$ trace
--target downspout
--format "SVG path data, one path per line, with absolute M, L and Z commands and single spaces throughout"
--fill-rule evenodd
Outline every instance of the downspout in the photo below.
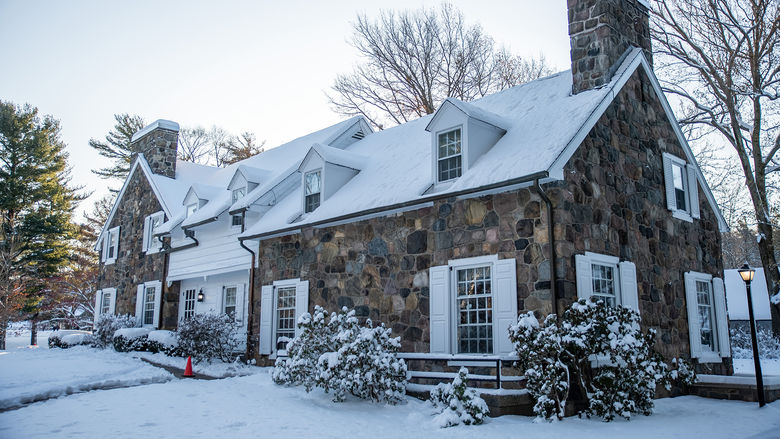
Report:
M 161 286 L 162 290 L 161 294 L 163 294 L 160 301 L 161 307 L 159 315 L 158 328 L 160 329 L 164 329 L 163 326 L 164 313 L 162 312 L 166 301 L 165 299 L 168 291 L 167 279 L 167 273 L 169 261 L 169 253 L 165 249 L 163 238 L 159 235 L 158 238 L 163 245 L 161 251 L 159 252 L 163 254 L 163 267 L 161 277 Z
M 246 350 L 247 362 L 253 357 L 252 328 L 252 319 L 254 315 L 254 289 L 255 267 L 256 256 L 255 252 L 245 245 L 244 241 L 239 239 L 240 246 L 251 254 L 251 259 L 249 279 L 249 286 L 247 318 L 247 331 Z M 241 232 L 243 233 L 245 229 L 245 222 L 246 210 L 241 211 L 242 219 Z
M 548 216 L 548 238 L 550 245 L 550 253 L 551 277 L 550 288 L 552 303 L 552 311 L 558 318 L 558 302 L 556 284 L 556 253 L 554 241 L 554 219 L 552 202 L 539 184 L 539 178 L 534 181 L 534 187 L 547 206 Z

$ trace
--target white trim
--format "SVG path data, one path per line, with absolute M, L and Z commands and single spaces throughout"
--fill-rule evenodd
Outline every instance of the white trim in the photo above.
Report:
M 154 229 L 149 230 L 155 220 L 160 219 L 158 227 L 162 225 L 165 221 L 165 214 L 163 211 L 159 211 L 147 216 L 144 222 L 143 238 L 142 242 L 146 245 L 142 249 L 142 253 L 148 253 L 152 254 L 158 252 L 163 247 L 156 234 L 150 234 Z
M 684 274 L 685 282 L 683 283 L 685 291 L 689 333 L 691 339 L 695 338 L 700 340 L 700 332 L 694 335 L 692 327 L 700 331 L 700 323 L 698 320 L 692 324 L 690 320 L 692 315 L 698 319 L 699 313 L 696 286 L 696 281 L 701 281 L 709 284 L 710 304 L 713 311 L 713 315 L 711 325 L 716 337 L 716 350 L 712 350 L 703 346 L 699 342 L 697 346 L 693 346 L 693 342 L 691 342 L 691 356 L 697 359 L 699 363 L 722 363 L 722 357 L 726 357 L 730 356 L 730 352 L 723 352 L 721 341 L 728 340 L 729 336 L 727 325 L 726 328 L 722 328 L 718 321 L 727 313 L 724 300 L 722 304 L 717 300 L 714 285 L 715 277 L 708 273 L 689 271 Z M 694 288 L 690 292 L 689 288 Z
M 105 265 L 110 265 L 115 263 L 118 257 L 119 250 L 120 225 L 112 228 L 108 229 L 108 233 L 107 238 L 105 241 L 102 256 Z M 109 257 L 109 250 L 113 243 L 114 249 L 114 253 L 112 257 Z
M 619 257 L 602 254 L 586 251 L 585 254 L 591 261 L 591 263 L 613 264 L 616 265 L 621 261 Z
M 447 265 L 454 268 L 456 267 L 460 268 L 471 265 L 482 265 L 491 264 L 499 259 L 497 253 L 492 255 L 478 256 L 477 257 L 465 258 L 450 260 L 448 261 Z
M 456 181 L 467 172 L 467 163 L 469 157 L 467 153 L 467 131 L 466 124 L 458 124 L 437 131 L 432 133 L 432 144 L 433 148 L 432 155 L 434 163 L 433 167 L 434 187 L 440 187 L 443 185 L 449 185 Z M 441 181 L 439 179 L 439 169 L 438 164 L 441 159 L 439 156 L 439 136 L 443 134 L 447 134 L 456 131 L 460 131 L 460 147 L 461 165 L 460 176 Z M 445 157 L 447 159 L 456 156 L 456 155 Z

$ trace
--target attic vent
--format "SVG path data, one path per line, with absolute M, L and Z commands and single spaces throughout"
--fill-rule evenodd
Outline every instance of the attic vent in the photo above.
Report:
M 362 130 L 359 130 L 356 132 L 351 136 L 353 139 L 360 140 L 365 137 L 365 135 Z

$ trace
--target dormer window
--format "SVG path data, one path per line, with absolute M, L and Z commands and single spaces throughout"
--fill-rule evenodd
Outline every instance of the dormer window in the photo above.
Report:
M 196 203 L 191 204 L 187 205 L 186 210 L 186 217 L 190 217 L 191 216 L 196 212 L 198 208 L 198 204 Z
M 241 188 L 234 189 L 232 192 L 232 203 L 236 203 L 240 198 L 244 197 L 246 191 L 246 187 L 239 187 Z
M 438 181 L 443 182 L 455 179 L 461 176 L 462 172 L 462 158 L 461 135 L 461 128 L 451 130 L 438 134 Z
M 321 198 L 322 176 L 321 170 L 314 170 L 316 171 L 306 172 L 304 179 L 304 192 L 305 200 L 304 199 L 305 214 L 314 211 L 320 204 Z

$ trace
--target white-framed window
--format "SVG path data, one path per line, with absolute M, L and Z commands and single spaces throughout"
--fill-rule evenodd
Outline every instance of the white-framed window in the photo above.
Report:
M 587 298 L 594 297 L 602 301 L 609 306 L 615 306 L 619 305 L 639 311 L 636 272 L 635 264 L 629 261 L 621 261 L 618 257 L 589 252 L 582 255 L 575 255 L 577 290 L 578 298 Z
M 222 313 L 233 316 L 234 319 L 237 319 L 236 310 L 237 312 L 237 304 L 238 286 L 224 286 Z
M 194 316 L 195 312 L 196 294 L 197 294 L 195 289 L 188 289 L 184 291 L 182 299 L 183 303 L 182 314 L 182 320 L 188 320 Z
M 662 157 L 664 170 L 664 179 L 667 207 L 673 214 L 676 218 L 688 221 L 700 217 L 698 193 L 698 185 L 695 167 L 680 158 L 668 153 L 664 153 Z
M 431 267 L 429 271 L 430 287 L 430 352 L 437 353 L 472 355 L 511 355 L 513 348 L 508 338 L 507 329 L 517 317 L 516 259 L 499 260 L 496 255 L 452 260 L 447 265 Z
M 290 279 L 275 282 L 271 285 L 262 286 L 261 304 L 260 341 L 260 354 L 271 355 L 285 356 L 287 343 L 298 334 L 297 321 L 300 316 L 308 311 L 308 281 L 300 281 L 300 279 Z
M 164 212 L 160 211 L 146 217 L 144 223 L 144 232 L 142 246 L 142 252 L 157 252 L 162 246 L 160 240 L 154 235 L 156 228 L 157 230 L 164 221 Z
M 724 284 L 721 278 L 717 278 L 705 273 L 697 272 L 687 272 L 684 276 L 691 356 L 704 363 L 720 362 L 722 357 L 729 357 L 730 351 L 728 328 L 728 320 L 726 308 Z
M 103 250 L 102 259 L 106 265 L 113 264 L 116 260 L 118 256 L 118 252 L 120 232 L 120 227 L 118 226 L 108 230 L 104 239 L 103 246 Z
M 198 209 L 198 205 L 197 203 L 193 203 L 186 206 L 186 217 L 189 217 L 193 215 Z
M 319 206 L 321 201 L 322 181 L 322 169 L 307 172 L 304 176 L 304 212 L 307 213 L 314 211 Z
M 139 323 L 148 327 L 158 327 L 161 304 L 162 292 L 162 285 L 160 281 L 150 281 L 138 285 L 136 299 L 136 317 Z
M 231 204 L 233 204 L 237 202 L 240 198 L 244 197 L 246 192 L 246 188 L 245 187 L 241 187 L 233 190 L 232 189 L 232 193 L 231 200 L 232 200 Z
M 455 179 L 461 176 L 463 166 L 461 128 L 457 128 L 442 132 L 437 134 L 437 182 L 443 182 Z
M 241 215 L 232 215 L 231 218 L 231 227 L 240 228 L 243 224 L 243 216 Z
M 116 296 L 116 288 L 104 288 L 96 292 L 96 297 L 95 302 L 94 313 L 95 321 L 100 315 L 107 314 L 115 314 Z

